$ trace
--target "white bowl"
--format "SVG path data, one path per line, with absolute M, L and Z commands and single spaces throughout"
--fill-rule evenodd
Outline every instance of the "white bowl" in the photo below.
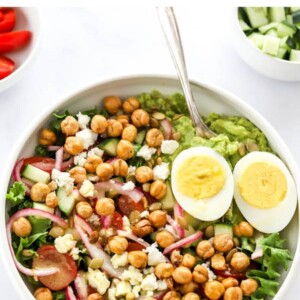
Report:
M 0 198 L 5 200 L 5 194 L 10 182 L 10 174 L 12 173 L 13 167 L 18 158 L 33 155 L 38 135 L 39 130 L 49 123 L 52 112 L 56 110 L 76 112 L 93 107 L 99 104 L 104 96 L 112 94 L 126 97 L 157 89 L 163 93 L 168 94 L 182 91 L 178 79 L 170 76 L 142 75 L 139 76 L 130 76 L 101 81 L 79 90 L 67 97 L 62 99 L 54 106 L 49 107 L 36 119 L 32 123 L 30 127 L 25 130 L 22 137 L 8 159 L 6 166 L 1 170 L 0 189 Z M 273 148 L 288 166 L 297 185 L 297 189 L 300 190 L 300 176 L 294 160 L 289 150 L 281 138 L 265 119 L 241 100 L 233 95 L 215 87 L 193 80 L 192 87 L 199 111 L 205 115 L 211 112 L 234 115 L 242 115 L 249 119 L 264 132 Z M 5 229 L 7 218 L 5 201 L 1 201 L 0 205 L 0 246 L 1 258 L 6 268 L 6 271 L 15 287 L 19 295 L 20 299 L 32 299 L 31 288 L 17 270 L 14 265 L 7 243 Z M 284 281 L 277 295 L 274 300 L 284 299 L 284 296 L 292 283 L 295 275 L 298 271 L 298 266 L 300 262 L 299 235 L 299 210 L 295 215 L 292 221 L 283 232 L 283 236 L 287 239 L 289 248 L 294 258 L 288 273 L 284 273 L 281 278 Z
M 3 54 L 12 59 L 16 63 L 16 67 L 14 71 L 8 76 L 0 81 L 0 93 L 13 85 L 19 81 L 26 72 L 31 65 L 34 58 L 35 58 L 39 43 L 40 39 L 41 30 L 40 17 L 39 12 L 37 8 L 23 7 L 24 8 L 18 7 L 19 8 L 14 8 L 16 12 L 16 25 L 13 31 L 24 30 L 28 30 L 32 32 L 32 35 L 30 41 L 27 45 L 20 49 L 16 51 Z
M 254 69 L 260 73 L 266 76 L 276 79 L 286 81 L 300 81 L 300 62 L 293 62 L 277 58 L 266 54 L 261 50 L 254 45 L 247 37 L 243 31 L 239 23 L 238 16 L 238 10 L 236 7 L 233 11 L 231 26 L 232 25 L 231 31 L 233 35 L 232 41 L 238 53 L 245 62 Z

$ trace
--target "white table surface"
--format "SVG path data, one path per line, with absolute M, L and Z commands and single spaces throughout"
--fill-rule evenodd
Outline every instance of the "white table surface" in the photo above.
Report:
M 158 24 L 154 9 L 140 8 L 97 8 L 42 8 L 43 35 L 38 55 L 27 76 L 10 89 L 0 94 L 0 135 L 1 139 L 0 156 L 0 167 L 5 163 L 5 159 L 13 147 L 16 140 L 22 135 L 22 131 L 45 107 L 77 89 L 99 78 L 125 74 L 148 73 L 175 74 L 174 68 Z M 190 76 L 222 87 L 242 98 L 260 112 L 275 127 L 286 142 L 299 163 L 300 159 L 300 84 L 276 81 L 265 77 L 255 72 L 242 61 L 233 48 L 228 27 L 232 8 L 218 10 L 214 9 L 214 19 L 223 21 L 214 23 L 208 9 L 178 9 L 178 18 L 182 33 Z M 0 260 L 0 287 L 2 300 L 18 300 L 13 284 L 8 280 Z M 285 299 L 297 299 L 300 291 L 300 275 L 294 281 L 294 285 Z

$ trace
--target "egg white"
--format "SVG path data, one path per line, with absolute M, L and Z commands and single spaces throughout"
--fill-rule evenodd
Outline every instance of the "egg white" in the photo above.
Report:
M 288 225 L 295 212 L 297 204 L 297 193 L 294 181 L 289 171 L 284 163 L 276 156 L 270 153 L 256 151 L 248 154 L 238 161 L 234 169 L 233 175 L 234 179 L 234 198 L 242 214 L 251 225 L 258 230 L 265 233 L 272 233 L 280 231 Z M 240 193 L 238 186 L 238 180 L 246 169 L 251 165 L 260 162 L 265 162 L 273 165 L 279 168 L 283 173 L 287 182 L 287 192 L 285 197 L 275 208 L 262 209 L 252 206 L 244 200 Z
M 226 160 L 218 153 L 212 149 L 207 147 L 193 147 L 181 152 L 176 158 L 173 163 L 171 175 L 171 181 L 173 193 L 177 201 L 185 211 L 197 219 L 205 221 L 211 221 L 216 220 L 223 216 L 229 208 L 233 198 L 233 193 L 234 185 L 232 172 Z M 225 183 L 221 191 L 213 197 L 204 199 L 196 199 L 183 194 L 179 191 L 177 177 L 178 169 L 184 161 L 192 157 L 198 156 L 203 155 L 208 156 L 218 161 L 223 168 L 225 177 Z

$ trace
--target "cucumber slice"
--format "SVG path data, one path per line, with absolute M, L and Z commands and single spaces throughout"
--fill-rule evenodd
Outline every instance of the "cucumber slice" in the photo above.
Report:
M 287 49 L 286 48 L 282 48 L 280 47 L 278 51 L 277 57 L 283 59 L 285 56 L 287 52 Z
M 47 183 L 50 181 L 50 175 L 49 173 L 44 171 L 29 164 L 25 166 L 22 176 L 34 182 L 38 182 Z
M 251 25 L 253 28 L 257 28 L 267 24 L 269 23 L 269 21 L 265 14 L 265 11 L 263 7 L 246 7 L 245 9 Z
M 142 145 L 144 141 L 146 134 L 146 130 L 142 130 L 139 132 L 138 133 L 134 141 L 136 143 Z
M 292 37 L 296 31 L 297 30 L 296 26 L 287 22 L 280 22 L 277 28 L 278 37 L 281 38 L 288 36 Z
M 295 61 L 300 62 L 300 50 L 298 50 L 292 49 L 290 53 L 290 61 Z
M 300 10 L 300 7 L 290 7 L 290 9 L 292 13 Z
M 249 35 L 248 38 L 254 45 L 260 49 L 262 49 L 265 37 L 264 35 L 257 33 L 253 33 Z
M 288 38 L 286 42 L 287 46 L 291 49 L 296 49 L 297 47 L 297 43 L 294 41 L 295 40 L 289 37 Z
M 269 30 L 273 29 L 277 29 L 277 26 L 280 24 L 277 22 L 274 22 L 270 23 L 266 25 L 262 26 L 258 28 L 259 32 L 263 34 L 267 33 Z
M 285 18 L 286 20 L 285 11 L 284 7 L 271 7 L 269 8 L 269 12 L 270 20 L 273 22 L 281 22 L 285 20 Z
M 98 147 L 104 151 L 107 155 L 115 157 L 117 156 L 116 147 L 117 149 L 117 144 L 119 143 L 119 139 L 115 138 L 108 138 L 110 139 L 106 139 L 99 144 Z
M 286 21 L 291 24 L 293 24 L 293 19 L 292 15 L 287 15 L 286 17 Z
M 163 210 L 168 210 L 166 211 L 172 212 L 175 204 L 176 202 L 175 198 L 172 192 L 171 186 L 169 182 L 166 182 L 166 187 L 167 187 L 165 196 L 164 197 L 160 202 Z
M 37 209 L 48 212 L 52 214 L 54 214 L 54 208 L 51 208 L 46 205 L 42 203 L 34 202 L 33 204 L 33 208 L 36 209 Z
M 274 37 L 266 35 L 264 41 L 262 50 L 264 53 L 276 56 L 278 55 L 279 48 L 281 39 Z
M 68 194 L 67 195 L 66 191 L 64 187 L 60 187 L 57 189 L 58 205 L 59 209 L 63 212 L 68 216 L 70 215 L 75 205 L 75 200 L 72 193 Z
M 271 29 L 264 35 L 274 37 L 278 38 L 276 37 L 278 37 L 277 30 L 275 29 Z
M 243 31 L 247 31 L 251 30 L 251 29 L 245 21 L 241 20 L 239 20 L 239 23 Z
M 214 234 L 215 236 L 227 233 L 232 239 L 233 237 L 233 227 L 230 225 L 222 223 L 219 223 L 214 225 Z
M 187 224 L 191 226 L 195 229 L 198 229 L 200 225 L 201 221 L 199 219 L 195 218 L 185 211 L 184 212 L 184 218 L 187 222 Z
M 300 11 L 297 11 L 292 14 L 293 22 L 295 24 L 300 23 Z
M 282 38 L 280 42 L 280 48 L 288 49 L 287 40 L 288 40 L 288 36 L 287 36 L 283 38 Z

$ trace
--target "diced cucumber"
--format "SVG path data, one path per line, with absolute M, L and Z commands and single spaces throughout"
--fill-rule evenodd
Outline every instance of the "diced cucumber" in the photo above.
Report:
M 232 239 L 233 235 L 233 227 L 230 225 L 222 223 L 219 223 L 214 225 L 214 235 L 217 236 L 222 234 L 226 234 L 227 232 Z
M 285 20 L 285 18 L 286 20 L 285 11 L 284 7 L 271 7 L 269 8 L 269 12 L 270 20 L 273 22 L 281 22 Z
M 138 153 L 142 146 L 139 144 L 135 144 L 133 145 L 134 153 L 134 157 L 136 157 L 137 153 Z
M 296 24 L 300 23 L 300 10 L 296 11 L 292 14 L 293 22 L 295 24 Z
M 279 23 L 277 22 L 273 22 L 271 23 L 270 23 L 266 25 L 262 26 L 258 28 L 259 32 L 263 34 L 267 33 L 270 29 L 277 29 L 277 27 Z
M 288 36 L 287 36 L 283 38 L 282 38 L 280 42 L 280 48 L 288 49 L 287 40 L 288 40 Z
M 36 209 L 37 209 L 48 212 L 52 214 L 54 213 L 54 208 L 51 208 L 46 205 L 42 203 L 36 202 L 33 203 L 33 208 Z
M 292 49 L 290 53 L 290 61 L 295 61 L 300 62 L 300 50 L 298 50 Z
M 262 7 L 263 10 L 266 17 L 268 17 L 268 7 Z
M 115 138 L 108 138 L 110 139 L 106 139 L 99 144 L 98 147 L 103 150 L 106 154 L 110 156 L 115 157 L 117 156 L 117 150 L 116 152 L 117 146 L 118 142 L 119 144 L 119 139 Z
M 264 35 L 257 33 L 253 33 L 249 35 L 248 38 L 254 45 L 260 49 L 262 49 L 265 37 Z
M 292 15 L 288 15 L 286 16 L 286 20 L 289 24 L 293 24 L 293 19 Z
M 22 175 L 26 178 L 34 182 L 38 182 L 47 183 L 50 181 L 50 175 L 49 173 L 42 170 L 33 166 L 33 165 L 28 164 L 25 168 Z
M 253 28 L 257 28 L 262 26 L 268 24 L 268 19 L 265 14 L 263 7 L 246 7 L 245 9 L 251 25 Z
M 165 196 L 164 196 L 160 202 L 163 210 L 171 211 L 172 213 L 175 204 L 176 202 L 175 198 L 172 191 L 171 186 L 169 182 L 166 182 L 166 187 L 167 187 Z
M 287 49 L 286 48 L 282 48 L 280 47 L 278 51 L 277 57 L 283 59 L 285 56 L 287 52 Z
M 300 7 L 291 7 L 290 9 L 292 13 L 300 10 Z
M 287 46 L 291 49 L 296 49 L 297 45 L 295 41 L 293 41 L 295 40 L 289 37 L 288 38 L 286 42 Z
M 201 221 L 199 219 L 195 218 L 191 215 L 185 211 L 184 212 L 184 219 L 186 220 L 187 224 L 192 226 L 194 229 L 198 229 L 200 225 Z
M 142 145 L 144 141 L 146 134 L 146 130 L 142 130 L 139 132 L 138 133 L 134 141 L 136 143 Z
M 243 31 L 247 31 L 252 29 L 248 26 L 248 24 L 243 20 L 239 20 L 239 23 Z
M 262 50 L 264 53 L 276 56 L 278 55 L 278 52 L 280 44 L 281 39 L 275 37 L 269 36 L 265 36 L 265 37 Z
M 278 38 L 276 37 L 278 37 L 277 30 L 275 29 L 271 29 L 264 35 L 274 37 Z
M 72 193 L 68 194 L 67 193 L 65 188 L 64 187 L 60 187 L 57 189 L 58 205 L 59 209 L 63 212 L 68 216 L 70 215 L 75 205 L 75 199 Z
M 279 38 L 282 38 L 288 36 L 292 37 L 296 31 L 297 30 L 296 26 L 293 25 L 288 23 L 289 22 L 280 22 L 277 28 L 277 33 Z

